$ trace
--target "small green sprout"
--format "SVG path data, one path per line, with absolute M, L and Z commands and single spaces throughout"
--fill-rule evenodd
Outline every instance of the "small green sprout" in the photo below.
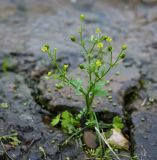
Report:
M 51 123 L 52 126 L 56 126 L 60 121 L 60 119 L 61 115 L 59 113 L 51 122 Z
M 9 57 L 5 57 L 2 62 L 2 68 L 3 72 L 7 72 L 10 62 L 10 61 Z
M 114 116 L 113 123 L 113 128 L 118 129 L 123 129 L 124 127 L 124 125 L 122 121 L 122 118 L 118 116 L 116 116 L 115 118 Z

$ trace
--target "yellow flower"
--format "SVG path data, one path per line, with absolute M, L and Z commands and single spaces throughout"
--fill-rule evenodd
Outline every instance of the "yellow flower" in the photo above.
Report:
M 108 42 L 112 42 L 112 38 L 110 37 L 109 37 L 105 40 Z
M 48 52 L 49 50 L 49 46 L 48 45 L 44 45 L 41 49 L 42 52 Z
M 50 76 L 52 75 L 52 72 L 48 72 L 47 75 Z
M 101 42 L 97 44 L 97 47 L 100 49 L 104 48 L 103 47 L 103 42 L 102 44 Z
M 64 69 L 65 71 L 68 67 L 67 63 L 66 65 L 65 63 L 63 67 Z
M 100 28 L 96 28 L 96 31 L 94 31 L 98 34 L 102 32 L 101 31 Z
M 101 61 L 100 60 L 96 60 L 96 66 L 99 67 L 102 65 Z

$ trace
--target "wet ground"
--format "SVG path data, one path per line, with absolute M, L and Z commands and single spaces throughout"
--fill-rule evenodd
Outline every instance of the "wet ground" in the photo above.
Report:
M 51 127 L 46 124 L 52 118 L 60 111 L 68 110 L 74 113 L 79 111 L 84 105 L 84 101 L 80 97 L 76 97 L 70 88 L 64 88 L 58 92 L 54 91 L 54 80 L 45 80 L 44 76 L 52 68 L 46 56 L 41 53 L 40 49 L 43 44 L 48 43 L 51 47 L 55 47 L 59 48 L 58 59 L 61 63 L 69 63 L 71 73 L 84 79 L 86 78 L 78 73 L 77 65 L 85 60 L 79 55 L 79 47 L 69 41 L 69 36 L 77 32 L 79 27 L 79 14 L 83 12 L 86 16 L 85 25 L 87 30 L 86 35 L 94 32 L 96 27 L 100 27 L 106 34 L 112 36 L 115 41 L 114 46 L 118 48 L 122 43 L 126 43 L 128 46 L 127 56 L 123 63 L 119 66 L 109 75 L 108 80 L 112 74 L 112 83 L 107 87 L 112 88 L 113 102 L 110 102 L 106 99 L 96 99 L 94 103 L 95 111 L 99 114 L 106 120 L 110 120 L 114 115 L 121 115 L 124 119 L 131 144 L 129 154 L 134 155 L 138 155 L 140 160 L 157 160 L 157 122 L 157 106 L 156 102 L 157 94 L 157 0 L 112 0 L 108 1 L 102 0 L 44 0 L 1 0 L 0 3 L 0 98 L 0 104 L 7 103 L 8 109 L 0 108 L 0 136 L 10 134 L 14 131 L 18 133 L 18 137 L 22 142 L 15 149 L 5 146 L 8 154 L 12 159 L 19 160 L 39 160 L 43 159 L 38 147 L 43 147 L 48 160 L 63 160 L 68 157 L 73 160 L 79 159 L 83 160 L 87 158 L 84 152 L 72 142 L 67 147 L 60 147 L 60 144 L 64 141 L 67 136 L 63 132 L 56 128 Z M 0 150 L 0 159 L 4 159 L 4 151 L 1 145 Z M 120 71 L 120 76 L 115 75 L 116 71 Z

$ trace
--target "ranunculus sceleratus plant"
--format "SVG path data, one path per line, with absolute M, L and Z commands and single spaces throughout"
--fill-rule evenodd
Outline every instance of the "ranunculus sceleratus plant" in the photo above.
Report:
M 57 51 L 56 47 L 52 52 L 48 45 L 44 45 L 41 50 L 48 55 L 52 63 L 56 68 L 57 72 L 57 76 L 55 73 L 55 78 L 59 80 L 62 83 L 55 84 L 58 89 L 62 87 L 62 85 L 69 85 L 75 89 L 80 92 L 80 93 L 83 97 L 85 101 L 86 105 L 85 109 L 81 112 L 82 114 L 83 115 L 78 114 L 77 118 L 72 118 L 72 116 L 69 112 L 65 111 L 61 116 L 60 114 L 52 121 L 52 125 L 57 125 L 61 119 L 62 117 L 62 124 L 66 118 L 65 117 L 71 118 L 72 120 L 73 121 L 67 120 L 67 123 L 71 123 L 74 127 L 78 122 L 78 116 L 80 121 L 82 115 L 86 118 L 87 126 L 93 124 L 93 127 L 96 126 L 99 128 L 99 124 L 95 113 L 93 110 L 92 105 L 93 101 L 96 96 L 105 96 L 108 94 L 106 90 L 103 89 L 103 87 L 106 83 L 105 77 L 111 70 L 114 67 L 123 59 L 125 58 L 127 46 L 126 45 L 122 45 L 119 54 L 117 54 L 116 58 L 113 58 L 113 52 L 114 50 L 111 43 L 112 43 L 112 38 L 108 36 L 103 34 L 101 30 L 97 27 L 95 33 L 88 38 L 83 38 L 83 33 L 84 29 L 83 27 L 83 23 L 85 19 L 85 18 L 84 14 L 80 15 L 80 19 L 81 23 L 79 31 L 79 36 L 71 36 L 71 41 L 77 44 L 82 48 L 83 52 L 82 52 L 85 59 L 85 62 L 81 64 L 78 66 L 81 70 L 87 74 L 88 80 L 88 85 L 87 87 L 83 87 L 83 86 L 79 80 L 74 77 L 69 78 L 68 73 L 68 64 L 64 64 L 63 66 L 60 66 L 57 61 Z M 53 78 L 53 74 L 52 72 L 48 72 L 48 77 L 52 76 Z M 66 128 L 63 124 L 62 127 Z M 91 122 L 91 124 L 89 123 L 87 122 Z M 70 132 L 73 133 L 73 131 Z

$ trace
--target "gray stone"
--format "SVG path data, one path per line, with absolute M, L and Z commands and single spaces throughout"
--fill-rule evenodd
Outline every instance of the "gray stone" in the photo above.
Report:
M 39 113 L 40 109 L 39 107 L 34 100 L 31 94 L 31 89 L 26 85 L 23 77 L 17 74 L 13 73 L 8 73 L 6 74 L 1 74 L 0 81 L 0 103 L 4 102 L 8 103 L 8 108 L 6 109 L 1 109 L 0 107 L 0 135 L 9 135 L 13 131 L 18 133 L 18 137 L 21 140 L 22 144 L 9 151 L 9 153 L 12 157 L 14 155 L 16 159 L 21 159 L 21 154 L 25 157 L 29 156 L 30 159 L 36 158 L 39 156 L 37 155 L 27 155 L 29 154 L 28 150 L 30 149 L 35 151 L 35 153 L 39 150 L 39 146 L 43 146 L 47 155 L 48 155 L 48 158 L 53 159 L 57 159 L 58 157 L 58 153 L 60 150 L 59 144 L 63 143 L 66 138 L 64 134 L 57 130 L 53 128 L 51 128 L 51 133 L 49 127 L 43 124 L 41 114 Z M 20 146 L 24 143 L 27 150 L 25 153 L 20 150 Z M 77 155 L 76 154 L 80 153 L 83 157 L 83 155 L 82 151 L 78 148 L 78 153 L 72 155 L 77 157 Z M 69 148 L 69 152 L 73 148 L 75 144 L 72 144 Z M 56 141 L 54 142 L 56 143 L 51 143 L 52 140 Z M 62 154 L 61 152 L 60 155 Z
M 84 142 L 86 145 L 86 146 L 90 148 L 95 149 L 98 147 L 98 140 L 96 135 L 97 134 L 91 131 L 85 131 L 83 134 L 83 138 Z
M 122 65 L 121 65 L 117 67 L 110 73 L 110 75 L 106 77 L 106 81 L 112 79 L 110 83 L 103 88 L 107 90 L 113 89 L 112 90 L 111 95 L 112 98 L 109 100 L 108 98 L 100 97 L 96 97 L 94 103 L 93 102 L 93 107 L 96 112 L 106 111 L 106 110 L 112 113 L 118 114 L 122 115 L 122 106 L 124 102 L 123 101 L 124 96 L 127 91 L 137 85 L 138 85 L 139 75 L 137 68 L 134 67 L 130 68 L 126 68 Z M 85 104 L 84 100 L 83 100 L 82 96 L 78 96 L 73 88 L 67 86 L 59 90 L 56 90 L 55 84 L 58 83 L 56 80 L 50 79 L 48 80 L 43 77 L 40 82 L 38 86 L 39 91 L 41 94 L 40 96 L 41 100 L 39 101 L 47 102 L 46 106 L 47 106 L 49 110 L 53 111 L 66 110 L 70 110 L 74 112 L 77 112 L 83 108 L 84 108 Z M 88 82 L 86 75 L 82 73 L 80 69 L 74 69 L 76 70 L 72 70 L 72 73 L 68 76 L 76 77 L 76 79 L 81 79 L 82 81 L 82 85 L 87 88 L 87 80 Z M 120 71 L 120 75 L 118 77 L 116 74 L 117 71 Z M 111 104 L 110 100 L 112 100 L 113 98 L 113 102 Z M 116 101 L 116 106 L 114 105 L 115 103 Z M 127 74 L 130 73 L 129 75 Z
M 157 139 L 156 132 L 155 132 L 157 129 L 156 120 L 157 122 L 157 112 L 155 113 L 148 112 L 144 112 L 140 111 L 140 112 L 135 113 L 132 115 L 132 119 L 134 127 L 132 130 L 132 132 L 134 140 L 135 155 L 138 155 L 139 159 L 148 160 L 148 159 L 153 160 L 157 159 L 156 151 L 157 149 Z

